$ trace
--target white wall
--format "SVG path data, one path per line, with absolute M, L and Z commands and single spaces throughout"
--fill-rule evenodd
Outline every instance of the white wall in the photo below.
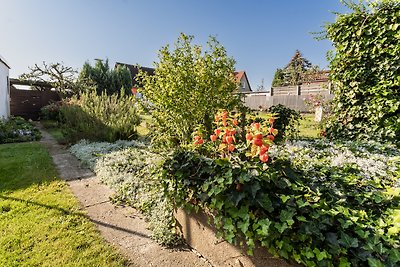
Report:
M 2 61 L 0 59 L 0 118 L 8 118 L 10 115 L 10 108 L 9 83 L 8 79 L 9 75 L 9 69 L 7 65 Z

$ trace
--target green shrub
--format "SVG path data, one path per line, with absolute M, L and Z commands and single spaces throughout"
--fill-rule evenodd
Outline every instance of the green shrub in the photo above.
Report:
M 272 253 L 308 266 L 397 266 L 400 262 L 399 250 L 400 246 L 400 151 L 393 146 L 388 146 L 377 143 L 333 143 L 319 140 L 317 141 L 298 141 L 271 148 L 270 153 L 272 159 L 267 165 L 260 162 L 241 161 L 237 156 L 226 159 L 213 159 L 204 157 L 195 152 L 183 151 L 175 153 L 173 158 L 165 162 L 163 185 L 170 198 L 180 207 L 195 209 L 206 206 L 214 216 L 214 224 L 225 239 L 232 243 L 245 239 L 250 255 L 256 244 L 266 247 Z
M 60 102 L 54 102 L 47 105 L 41 108 L 40 114 L 40 118 L 46 120 L 60 121 L 61 119 L 60 109 L 62 104 L 62 101 L 58 101 Z
M 277 104 L 279 105 L 272 106 L 266 111 L 273 114 L 276 114 L 276 118 L 274 124 L 274 128 L 278 130 L 278 133 L 276 137 L 276 141 L 280 141 L 293 138 L 298 137 L 299 129 L 299 122 L 301 118 L 301 114 L 297 111 L 289 108 L 281 104 Z
M 11 117 L 7 120 L 0 120 L 0 143 L 5 143 L 24 142 L 31 141 L 40 140 L 41 136 L 40 131 L 36 128 L 35 128 L 33 124 L 20 117 Z
M 159 51 L 159 61 L 155 66 L 155 75 L 149 75 L 142 71 L 138 75 L 143 86 L 141 90 L 146 100 L 147 107 L 154 120 L 156 130 L 152 131 L 153 140 L 162 146 L 169 147 L 189 143 L 195 126 L 202 123 L 209 127 L 213 119 L 207 114 L 214 114 L 219 109 L 225 109 L 232 110 L 241 106 L 240 96 L 234 93 L 238 86 L 234 77 L 234 60 L 228 56 L 225 49 L 215 38 L 210 38 L 207 48 L 204 52 L 200 46 L 192 44 L 193 37 L 182 33 L 171 52 L 169 45 L 164 47 Z
M 335 49 L 330 64 L 330 78 L 334 84 L 333 116 L 328 125 L 327 134 L 334 138 L 367 139 L 399 141 L 400 131 L 400 74 L 399 70 L 400 56 L 399 40 L 400 32 L 400 1 L 387 0 L 389 1 L 368 1 L 370 6 L 358 5 L 348 5 L 354 12 L 346 14 L 338 14 L 335 22 L 327 25 L 327 36 L 333 43 Z
M 67 101 L 60 109 L 63 120 L 63 128 L 66 137 L 71 142 L 75 142 L 81 139 L 85 139 L 97 141 L 114 141 L 120 139 L 130 140 L 136 138 L 136 128 L 140 123 L 139 111 L 136 104 L 136 100 L 134 96 L 126 96 L 123 91 L 118 95 L 107 96 L 104 92 L 98 96 L 95 91 L 82 93 L 79 97 L 74 96 Z

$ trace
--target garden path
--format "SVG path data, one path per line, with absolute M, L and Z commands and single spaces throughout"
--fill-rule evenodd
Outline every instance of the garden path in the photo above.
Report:
M 40 123 L 36 125 L 42 134 L 42 138 L 40 142 L 47 148 L 59 173 L 61 178 L 66 181 L 86 212 L 89 219 L 96 225 L 100 232 L 107 241 L 117 247 L 131 262 L 131 266 L 187 267 L 200 267 L 211 266 L 209 262 L 189 247 L 183 247 L 176 249 L 171 249 L 163 248 L 150 238 L 150 232 L 147 228 L 147 224 L 139 212 L 132 208 L 127 206 L 119 206 L 110 202 L 110 196 L 114 193 L 109 187 L 101 183 L 98 177 L 88 169 L 82 167 L 77 159 L 63 146 L 58 144 L 56 140 L 47 132 L 43 128 Z

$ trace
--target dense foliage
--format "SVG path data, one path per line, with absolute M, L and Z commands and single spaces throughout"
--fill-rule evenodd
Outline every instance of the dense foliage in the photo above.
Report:
M 214 223 L 223 237 L 230 242 L 245 240 L 250 252 L 257 245 L 266 246 L 272 253 L 308 266 L 366 266 L 396 266 L 400 261 L 400 222 L 399 197 L 400 189 L 395 187 L 400 177 L 400 152 L 394 148 L 377 144 L 355 143 L 331 143 L 324 141 L 301 141 L 275 147 L 270 150 L 271 160 L 267 163 L 246 160 L 242 161 L 238 156 L 227 159 L 205 157 L 196 152 L 186 151 L 178 152 L 164 164 L 166 178 L 163 181 L 165 190 L 178 206 L 193 209 L 208 208 L 214 216 Z
M 192 132 L 195 126 L 200 123 L 210 124 L 212 120 L 207 114 L 214 114 L 218 109 L 223 108 L 233 109 L 240 104 L 239 96 L 232 93 L 237 89 L 237 84 L 234 78 L 234 60 L 228 57 L 225 48 L 214 38 L 210 38 L 207 44 L 207 50 L 203 51 L 200 46 L 191 44 L 194 37 L 181 34 L 175 45 L 175 49 L 171 51 L 169 46 L 163 47 L 159 52 L 159 62 L 155 63 L 155 75 L 150 75 L 142 71 L 137 76 L 143 86 L 141 91 L 148 102 L 148 109 L 154 120 L 157 131 L 153 131 L 153 140 L 165 146 L 172 146 L 178 144 L 190 142 Z
M 295 53 L 287 65 L 283 69 L 279 68 L 275 72 L 272 84 L 273 87 L 295 85 L 297 85 L 306 80 L 308 76 L 312 76 L 312 74 L 319 71 L 319 67 L 315 65 L 312 65 L 310 61 L 303 56 L 299 50 L 296 50 Z
M 61 121 L 61 115 L 60 110 L 63 103 L 63 101 L 57 101 L 59 102 L 54 102 L 47 105 L 41 108 L 40 113 L 40 118 L 46 120 Z
M 375 2 L 368 7 L 353 4 L 349 7 L 353 8 L 354 12 L 347 14 L 341 14 L 337 15 L 336 21 L 327 26 L 327 37 L 332 41 L 335 48 L 330 65 L 331 72 L 330 76 L 335 85 L 335 94 L 333 112 L 333 117 L 328 126 L 328 134 L 334 137 L 388 139 L 398 141 L 400 134 L 400 50 L 399 42 L 400 36 L 400 1 L 391 0 Z
M 79 75 L 79 81 L 86 86 L 89 91 L 93 86 L 98 95 L 101 95 L 105 91 L 107 95 L 118 94 L 122 89 L 126 94 L 130 94 L 130 91 L 133 85 L 131 75 L 129 69 L 125 66 L 118 65 L 115 69 L 110 69 L 110 67 L 107 58 L 104 64 L 102 60 L 97 60 L 94 66 L 90 66 L 89 62 L 85 62 Z
M 31 123 L 20 117 L 12 117 L 7 120 L 0 120 L 0 143 L 9 143 L 22 142 L 40 140 L 41 135 L 38 129 Z
M 276 136 L 276 141 L 280 141 L 297 137 L 299 132 L 299 122 L 301 118 L 301 114 L 297 111 L 280 104 L 268 108 L 267 112 L 277 115 L 274 124 L 274 128 L 278 130 L 278 134 Z
M 136 103 L 136 98 L 132 95 L 125 96 L 122 90 L 118 96 L 116 94 L 109 96 L 104 92 L 100 95 L 93 91 L 89 92 L 84 92 L 79 96 L 74 96 L 67 100 L 60 108 L 62 119 L 62 127 L 65 132 L 65 137 L 71 142 L 75 142 L 81 139 L 86 139 L 98 141 L 115 141 L 119 139 L 124 139 L 129 140 L 136 137 L 136 128 L 140 122 L 139 112 Z

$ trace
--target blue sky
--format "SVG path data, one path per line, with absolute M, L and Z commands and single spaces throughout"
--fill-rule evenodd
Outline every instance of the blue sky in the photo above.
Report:
M 181 32 L 195 36 L 195 43 L 205 45 L 209 35 L 216 36 L 219 42 L 224 45 L 229 55 L 236 60 L 236 69 L 246 71 L 253 90 L 257 89 L 263 78 L 265 87 L 269 88 L 276 68 L 285 66 L 298 48 L 308 60 L 327 69 L 326 52 L 332 47 L 329 41 L 316 41 L 310 33 L 320 31 L 325 22 L 334 22 L 335 16 L 331 11 L 346 12 L 345 7 L 337 0 L 264 0 L 242 1 L 204 0 L 200 1 L 188 0 L 67 0 L 0 0 L 1 9 L 0 24 L 0 54 L 7 60 L 11 67 L 10 76 L 15 77 L 28 70 L 28 66 L 45 61 L 49 63 L 62 61 L 66 65 L 79 69 L 87 59 L 93 64 L 95 58 L 108 58 L 113 65 L 116 61 L 151 67 L 157 59 L 157 51 L 166 44 L 173 44 Z

